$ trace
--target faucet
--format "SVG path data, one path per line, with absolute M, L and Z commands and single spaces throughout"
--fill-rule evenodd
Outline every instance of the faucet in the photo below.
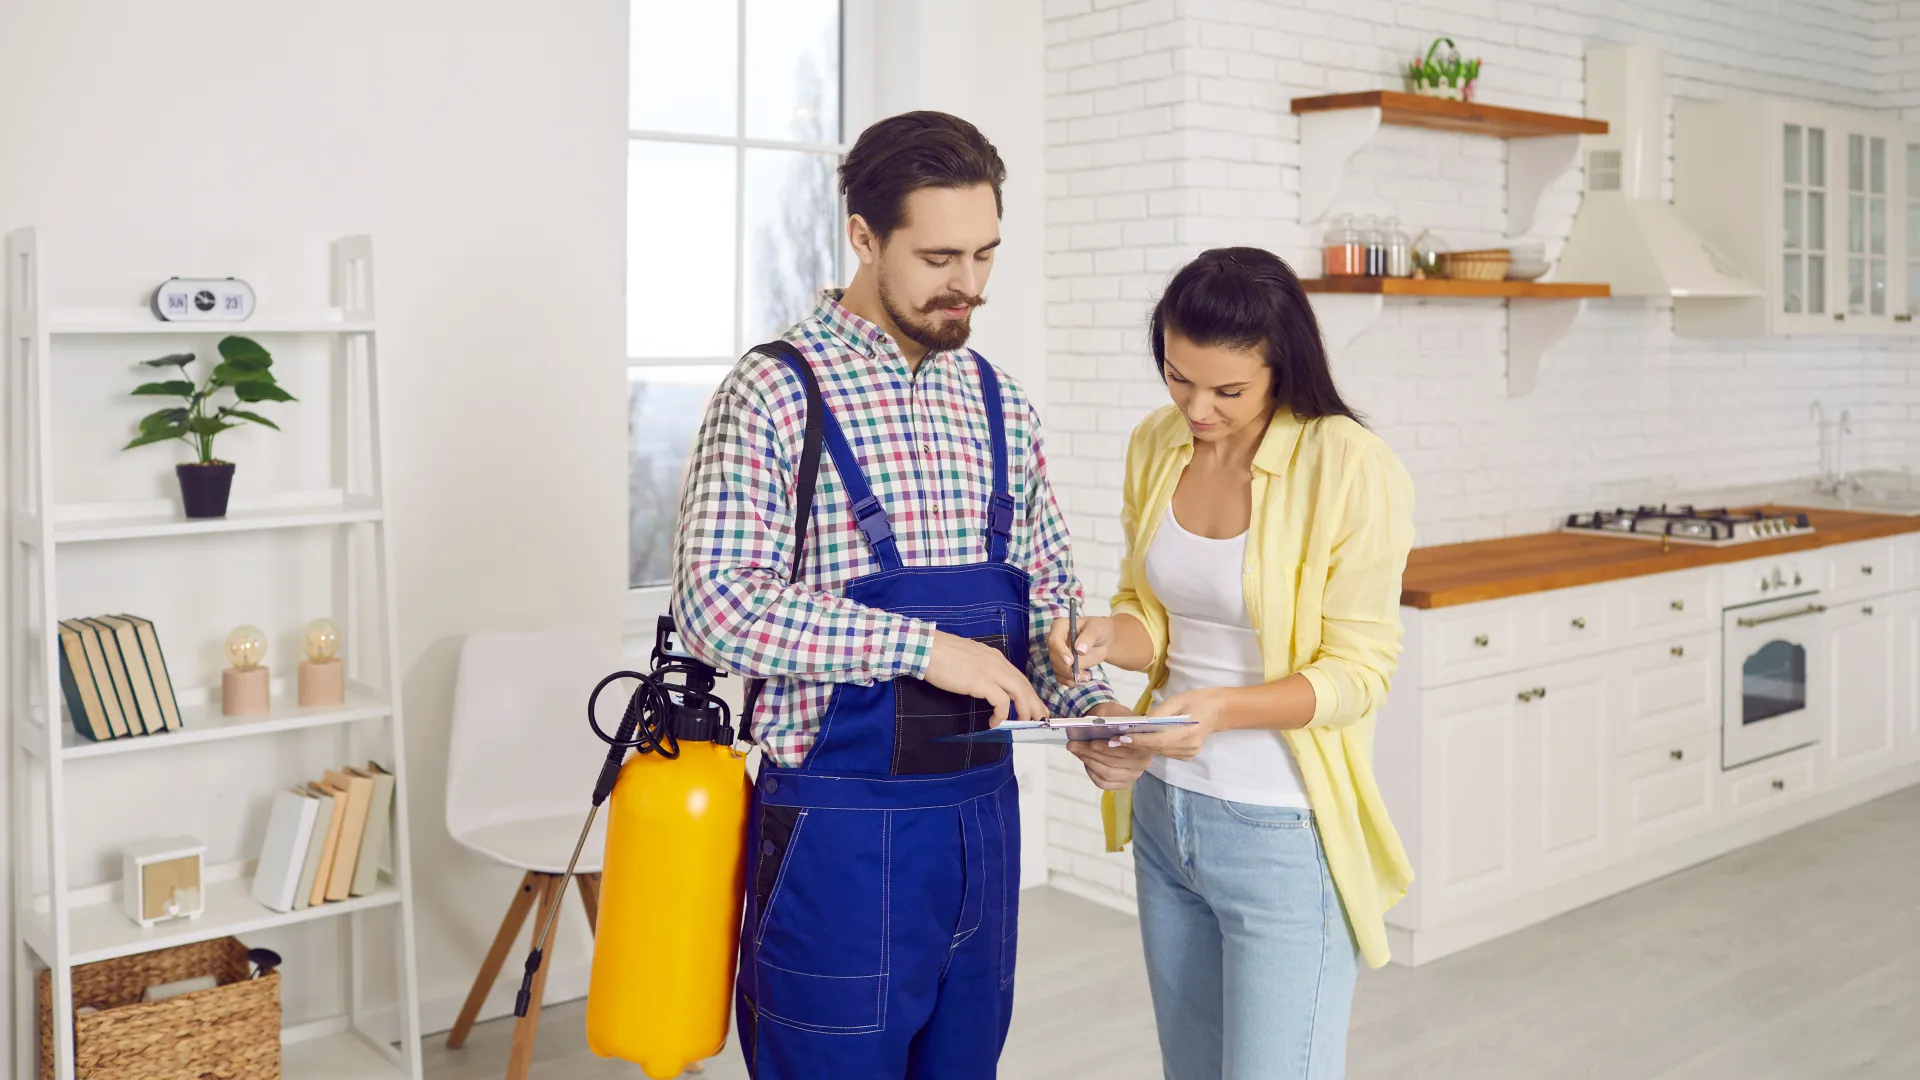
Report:
M 1815 482 L 1815 490 L 1822 494 L 1836 496 L 1860 487 L 1847 473 L 1845 467 L 1845 436 L 1851 433 L 1850 410 L 1842 410 L 1834 426 L 1835 451 L 1831 468 L 1827 456 L 1827 435 L 1828 423 L 1822 403 L 1816 401 L 1811 404 L 1810 414 L 1817 423 L 1819 433 L 1820 455 L 1819 474 Z

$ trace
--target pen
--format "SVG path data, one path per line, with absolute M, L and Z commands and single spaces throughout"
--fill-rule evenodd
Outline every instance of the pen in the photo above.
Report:
M 1069 649 L 1072 657 L 1073 683 L 1077 685 L 1079 678 L 1078 659 L 1077 598 L 1069 598 Z

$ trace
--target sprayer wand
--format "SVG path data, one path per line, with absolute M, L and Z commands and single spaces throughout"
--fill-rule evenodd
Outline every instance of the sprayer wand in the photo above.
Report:
M 666 759 L 678 758 L 680 736 L 731 745 L 734 738 L 727 704 L 710 692 L 719 672 L 669 648 L 673 621 L 664 615 L 659 621 L 650 674 L 628 671 L 613 672 L 598 683 L 588 701 L 588 725 L 610 747 L 593 791 L 591 809 L 542 926 L 534 937 L 515 1004 L 515 1017 L 524 1019 L 530 1007 L 534 982 L 568 885 L 602 804 L 612 794 L 628 750 L 658 753 Z M 616 733 L 610 736 L 599 726 L 595 708 L 599 694 L 611 683 L 622 678 L 638 679 L 639 685 L 630 699 Z M 677 674 L 685 683 L 677 686 L 664 680 Z

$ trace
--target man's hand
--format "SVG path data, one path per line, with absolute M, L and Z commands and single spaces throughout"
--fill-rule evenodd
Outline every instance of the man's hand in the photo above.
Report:
M 1215 731 L 1222 730 L 1229 689 L 1215 688 L 1191 691 L 1173 696 L 1161 704 L 1151 715 L 1157 717 L 1188 715 L 1195 724 L 1175 727 L 1165 731 L 1126 736 L 1132 746 L 1173 759 L 1190 760 L 1198 755 L 1207 737 Z
M 1113 640 L 1114 624 L 1112 617 L 1094 616 L 1082 618 L 1079 624 L 1077 646 L 1079 653 L 1079 683 L 1092 679 L 1091 669 L 1104 662 Z M 1068 639 L 1070 620 L 1057 619 L 1051 624 L 1048 635 L 1049 649 L 1056 679 L 1063 686 L 1074 686 L 1074 659 Z
M 986 701 L 993 706 L 992 724 L 996 726 L 1009 718 L 1010 707 L 1018 718 L 1032 720 L 1045 719 L 1049 713 L 1025 675 L 999 651 L 981 642 L 937 630 L 924 681 L 941 689 Z
M 1151 762 L 1152 752 L 1112 740 L 1075 740 L 1068 743 L 1068 751 L 1081 760 L 1091 781 L 1102 790 L 1124 790 L 1130 787 Z M 1089 715 L 1120 718 L 1135 716 L 1135 712 L 1117 704 L 1109 703 L 1094 708 Z

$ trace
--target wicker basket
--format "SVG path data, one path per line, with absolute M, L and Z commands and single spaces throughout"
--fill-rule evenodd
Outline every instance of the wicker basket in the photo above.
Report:
M 101 1011 L 75 1018 L 76 1076 L 91 1080 L 278 1080 L 281 1075 L 280 977 L 277 971 L 251 979 L 246 946 L 230 937 L 80 966 L 72 972 L 74 1007 L 93 1006 Z M 41 1080 L 55 1076 L 50 972 L 41 971 L 38 980 Z M 220 986 L 150 1003 L 140 1002 L 147 986 L 206 975 L 218 977 Z
M 1511 253 L 1509 249 L 1501 248 L 1442 253 L 1440 257 L 1442 272 L 1446 277 L 1461 280 L 1496 281 L 1503 280 L 1511 263 Z

